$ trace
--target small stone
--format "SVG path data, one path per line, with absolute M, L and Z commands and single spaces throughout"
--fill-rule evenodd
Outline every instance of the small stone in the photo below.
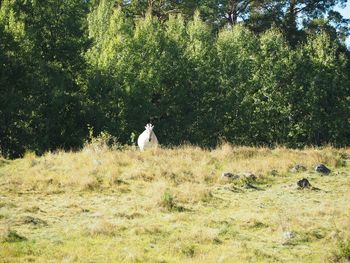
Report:
M 270 171 L 270 174 L 273 176 L 277 176 L 278 175 L 278 171 L 275 169 L 274 169 Z
M 320 164 L 316 166 L 315 169 L 316 172 L 324 174 L 328 174 L 332 171 L 323 164 Z
M 295 173 L 305 171 L 308 169 L 306 167 L 300 164 L 296 164 L 290 171 L 290 172 Z
M 234 175 L 233 173 L 229 172 L 223 172 L 222 175 L 223 178 L 238 179 L 239 177 L 239 175 Z
M 291 231 L 285 231 L 287 232 L 283 232 L 283 237 L 286 241 L 287 240 L 294 238 L 296 236 L 295 232 Z
M 298 187 L 301 189 L 310 188 L 311 186 L 310 182 L 306 179 L 304 178 L 300 180 L 297 182 Z

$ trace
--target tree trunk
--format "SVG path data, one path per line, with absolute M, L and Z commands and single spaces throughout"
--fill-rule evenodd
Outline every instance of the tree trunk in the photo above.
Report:
M 285 22 L 285 26 L 287 35 L 287 38 L 292 46 L 295 46 L 297 43 L 297 35 L 298 31 L 297 26 L 297 13 L 296 9 L 297 5 L 297 0 L 290 0 L 289 6 L 288 9 L 286 16 Z
M 237 23 L 238 15 L 238 4 L 237 0 L 230 0 L 228 4 L 227 14 L 227 18 L 230 25 L 233 25 Z

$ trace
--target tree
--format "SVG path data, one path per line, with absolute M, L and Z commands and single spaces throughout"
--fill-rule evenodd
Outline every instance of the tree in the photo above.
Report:
M 191 96 L 189 98 L 194 109 L 192 117 L 193 122 L 189 131 L 192 139 L 191 142 L 197 144 L 208 146 L 212 146 L 216 144 L 220 136 L 221 129 L 222 131 L 220 113 L 221 115 L 221 103 L 222 95 L 218 80 L 216 52 L 210 28 L 201 20 L 198 12 L 196 12 L 192 20 L 187 25 L 186 30 L 189 38 L 186 49 L 186 56 L 189 62 L 190 78 L 189 87 Z
M 11 25 L 22 25 L 22 32 L 21 41 L 17 42 L 22 53 L 21 57 L 27 57 L 26 64 L 31 70 L 31 74 L 35 84 L 29 85 L 26 101 L 31 102 L 30 117 L 26 122 L 27 130 L 31 131 L 32 139 L 24 144 L 26 148 L 39 152 L 60 147 L 69 149 L 81 145 L 85 131 L 80 127 L 84 126 L 80 101 L 82 100 L 81 86 L 82 82 L 82 73 L 84 69 L 84 61 L 81 55 L 87 45 L 83 26 L 88 4 L 77 0 L 71 0 L 63 2 L 51 1 L 21 1 L 5 0 L 2 4 L 2 10 L 7 9 L 3 16 L 9 26 L 9 34 L 17 37 L 18 27 Z M 22 75 L 20 80 L 24 81 L 26 76 Z
M 295 67 L 292 56 L 293 52 L 289 47 L 281 32 L 275 29 L 271 29 L 260 36 L 259 51 L 257 54 L 257 67 L 252 76 L 254 84 L 255 90 L 252 95 L 254 112 L 252 116 L 251 129 L 254 129 L 253 135 L 255 141 L 261 144 L 266 144 L 270 145 L 279 144 L 283 144 L 287 142 L 289 125 L 290 111 L 289 93 L 294 89 L 289 80 L 293 77 Z
M 159 134 L 161 138 L 166 138 L 166 144 L 175 145 L 179 145 L 185 141 L 189 141 L 191 137 L 189 131 L 193 121 L 193 104 L 188 102 L 187 98 L 191 98 L 191 88 L 190 90 L 191 76 L 190 63 L 186 53 L 186 49 L 189 37 L 186 31 L 186 27 L 184 19 L 181 15 L 171 15 L 165 24 L 164 31 L 163 52 L 161 57 L 162 61 L 162 65 L 159 72 L 160 78 L 160 87 L 157 100 L 160 114 L 156 119 L 160 133 Z
M 89 14 L 89 26 L 90 36 L 93 44 L 86 54 L 86 58 L 89 65 L 89 83 L 87 91 L 87 95 L 88 123 L 93 129 L 96 135 L 103 131 L 107 131 L 125 142 L 129 138 L 125 134 L 131 135 L 126 129 L 125 119 L 126 99 L 128 90 L 125 85 L 129 78 L 128 71 L 130 55 L 129 45 L 131 44 L 133 33 L 132 23 L 127 19 L 121 9 L 108 4 L 108 1 L 101 1 L 99 5 Z
M 231 26 L 237 24 L 241 20 L 245 20 L 249 17 L 251 6 L 257 1 L 253 0 L 202 0 L 197 8 L 201 11 L 203 18 L 208 21 L 213 25 L 218 28 L 220 28 L 228 24 Z
M 138 20 L 135 26 L 132 38 L 127 46 L 122 60 L 123 64 L 123 68 L 119 73 L 122 78 L 122 87 L 125 92 L 125 102 L 124 115 L 127 122 L 127 128 L 124 134 L 128 136 L 133 133 L 139 133 L 142 129 L 143 125 L 160 115 L 158 101 L 160 86 L 160 79 L 161 77 L 159 73 L 162 66 L 163 40 L 163 33 L 159 21 L 148 12 L 145 18 Z
M 306 41 L 305 29 L 316 22 L 315 21 L 322 19 L 327 20 L 328 26 L 333 28 L 340 33 L 341 30 L 343 34 L 348 31 L 348 20 L 343 19 L 339 12 L 334 11 L 336 6 L 344 6 L 347 1 L 343 0 L 290 0 L 286 1 L 267 0 L 260 2 L 258 1 L 254 3 L 248 23 L 254 32 L 261 32 L 273 26 L 279 27 L 285 35 L 289 43 L 294 47 L 301 41 Z
M 258 69 L 258 62 L 259 46 L 258 39 L 246 28 L 241 25 L 237 25 L 230 29 L 226 29 L 220 32 L 217 42 L 217 46 L 220 69 L 220 86 L 222 87 L 224 95 L 224 136 L 226 140 L 239 144 L 252 144 L 255 140 L 256 134 L 253 117 L 254 111 L 254 105 L 253 96 L 256 91 L 257 86 L 255 83 L 254 74 Z
M 6 157 L 14 158 L 23 154 L 31 140 L 31 132 L 29 127 L 32 104 L 30 99 L 31 95 L 31 86 L 36 84 L 35 79 L 32 73 L 33 67 L 31 67 L 28 51 L 20 44 L 25 41 L 24 34 L 24 27 L 23 23 L 16 21 L 14 13 L 9 2 L 6 1 L 1 4 L 0 13 L 0 92 L 3 96 L 0 96 L 0 154 Z
M 80 146 L 84 137 L 87 133 L 87 127 L 84 121 L 82 104 L 80 103 L 84 100 L 82 91 L 83 79 L 82 75 L 85 69 L 85 64 L 82 54 L 87 47 L 87 40 L 84 26 L 88 9 L 88 3 L 84 1 L 74 0 L 59 2 L 52 0 L 42 2 L 36 1 L 25 1 L 19 5 L 22 11 L 23 20 L 26 25 L 28 36 L 34 47 L 33 52 L 37 61 L 40 66 L 40 79 L 41 85 L 37 87 L 36 92 L 40 92 L 37 97 L 37 104 L 36 117 L 33 123 L 33 132 L 41 137 L 37 142 L 37 151 L 41 151 L 61 147 L 68 149 Z
M 344 145 L 348 143 L 349 119 L 349 78 L 347 72 L 347 59 L 343 54 L 337 51 L 337 44 L 331 41 L 330 37 L 325 32 L 316 36 L 310 36 L 307 43 L 298 50 L 296 60 L 297 65 L 295 77 L 292 80 L 295 86 L 294 90 L 291 94 L 292 107 L 291 111 L 292 113 L 290 133 L 293 144 L 311 144 L 318 145 L 327 143 L 331 143 L 337 145 Z

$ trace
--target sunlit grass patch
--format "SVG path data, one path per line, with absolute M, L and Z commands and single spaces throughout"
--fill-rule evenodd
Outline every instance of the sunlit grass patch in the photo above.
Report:
M 101 220 L 97 220 L 97 221 L 86 226 L 85 233 L 88 235 L 93 236 L 102 235 L 113 236 L 128 228 L 126 224 L 121 222 L 117 224 L 118 223 L 113 223 L 103 219 Z
M 24 158 L 10 161 L 0 167 L 0 227 L 5 226 L 2 236 L 0 256 L 8 261 L 31 261 L 45 262 L 49 261 L 140 262 L 293 262 L 297 259 L 304 262 L 335 261 L 346 261 L 347 241 L 350 234 L 349 222 L 350 202 L 348 197 L 350 174 L 348 163 L 343 159 L 350 154 L 349 149 L 335 149 L 330 147 L 293 150 L 281 147 L 273 149 L 266 148 L 236 147 L 229 144 L 224 144 L 215 150 L 203 150 L 197 147 L 186 146 L 170 149 L 160 148 L 156 150 L 141 152 L 129 147 L 114 149 L 106 147 L 92 147 L 88 145 L 81 152 L 66 152 L 60 151 L 39 156 L 29 152 Z M 333 171 L 328 175 L 322 175 L 314 171 L 314 166 L 322 162 Z M 306 177 L 314 188 L 298 189 L 296 182 Z M 305 166 L 306 170 L 291 172 L 296 163 Z M 15 235 L 10 233 L 17 233 L 23 240 L 10 242 Z M 224 172 L 233 173 L 232 177 L 223 176 Z

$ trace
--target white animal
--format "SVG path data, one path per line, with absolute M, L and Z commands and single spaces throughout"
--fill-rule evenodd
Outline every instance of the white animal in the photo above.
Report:
M 138 145 L 141 151 L 143 151 L 148 148 L 157 147 L 158 145 L 158 141 L 156 136 L 154 132 L 153 131 L 154 126 L 152 124 L 148 124 L 145 126 L 145 130 L 138 138 Z

